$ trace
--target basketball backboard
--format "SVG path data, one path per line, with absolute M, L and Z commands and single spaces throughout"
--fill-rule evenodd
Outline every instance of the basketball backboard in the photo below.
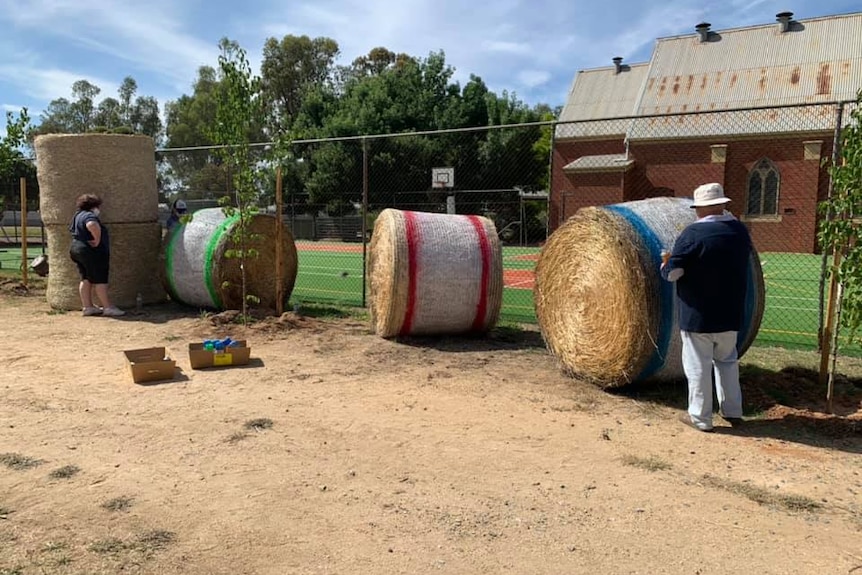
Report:
M 446 167 L 444 168 L 432 168 L 432 188 L 454 188 L 454 167 Z

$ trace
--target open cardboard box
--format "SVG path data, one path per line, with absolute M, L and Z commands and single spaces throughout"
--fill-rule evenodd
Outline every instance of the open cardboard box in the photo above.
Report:
M 247 340 L 237 340 L 234 347 L 228 347 L 223 350 L 218 352 L 204 349 L 203 343 L 189 343 L 189 358 L 192 369 L 199 369 L 213 367 L 222 367 L 244 365 L 248 364 L 250 359 L 250 347 L 247 346 Z
M 167 357 L 165 347 L 153 347 L 143 349 L 127 350 L 123 352 L 129 365 L 134 383 L 140 383 L 175 379 L 176 361 Z

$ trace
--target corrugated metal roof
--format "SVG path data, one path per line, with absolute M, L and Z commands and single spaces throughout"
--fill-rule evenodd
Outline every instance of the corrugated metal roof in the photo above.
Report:
M 563 170 L 568 172 L 605 171 L 621 171 L 626 170 L 634 164 L 634 160 L 627 157 L 626 154 L 610 154 L 608 155 L 601 155 L 583 156 L 564 166 Z
M 781 34 L 777 23 L 766 25 L 711 32 L 708 42 L 701 42 L 698 33 L 658 39 L 650 64 L 632 65 L 643 77 L 637 86 L 634 81 L 625 87 L 632 92 L 622 94 L 623 84 L 607 84 L 614 68 L 604 68 L 578 73 L 561 119 L 566 120 L 609 120 L 557 126 L 557 137 L 594 137 L 619 135 L 622 123 L 628 139 L 650 139 L 770 133 L 818 132 L 829 131 L 834 127 L 835 112 L 832 106 L 815 104 L 854 99 L 862 85 L 862 12 L 792 22 L 788 31 Z M 727 112 L 746 107 L 787 106 L 812 103 L 812 107 Z M 681 113 L 686 115 L 621 121 L 610 119 L 624 115 L 649 116 Z M 603 108 L 598 102 L 603 91 L 612 94 L 611 103 Z
M 777 24 L 712 32 L 707 42 L 701 42 L 697 34 L 659 39 L 656 44 L 638 115 L 763 106 L 774 106 L 842 100 L 855 100 L 857 92 L 862 85 L 862 13 L 791 22 L 789 31 L 781 33 Z
M 624 117 L 633 115 L 637 106 L 637 99 L 643 87 L 649 66 L 648 62 L 629 65 L 623 64 L 621 72 L 617 74 L 614 66 L 581 71 L 577 73 L 571 88 L 567 102 L 560 116 L 562 121 L 576 121 Z M 588 137 L 613 134 L 624 135 L 628 127 L 628 122 L 612 122 L 604 121 L 594 125 L 587 123 L 581 123 L 558 127 L 556 138 Z

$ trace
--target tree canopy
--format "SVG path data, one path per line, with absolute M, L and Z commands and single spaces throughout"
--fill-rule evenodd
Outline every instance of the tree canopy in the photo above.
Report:
M 116 99 L 110 96 L 97 101 L 97 97 L 102 93 L 101 88 L 84 79 L 74 82 L 71 88 L 72 100 L 62 97 L 52 100 L 40 116 L 40 123 L 30 131 L 30 138 L 40 134 L 104 132 L 138 134 L 146 134 L 158 140 L 162 137 L 163 128 L 158 101 L 153 96 L 137 96 L 137 83 L 130 75 L 121 82 Z

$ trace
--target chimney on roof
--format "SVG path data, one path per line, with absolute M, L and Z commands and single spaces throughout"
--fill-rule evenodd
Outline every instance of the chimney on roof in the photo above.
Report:
M 707 22 L 702 22 L 697 24 L 695 28 L 700 36 L 700 43 L 707 42 L 709 36 L 709 32 L 711 24 Z
M 622 64 L 623 58 L 618 56 L 612 59 L 613 62 L 615 66 L 615 73 L 618 74 L 621 72 L 622 68 Z
M 779 29 L 780 33 L 784 33 L 788 31 L 793 16 L 793 12 L 786 11 L 777 14 L 776 19 L 779 24 Z

